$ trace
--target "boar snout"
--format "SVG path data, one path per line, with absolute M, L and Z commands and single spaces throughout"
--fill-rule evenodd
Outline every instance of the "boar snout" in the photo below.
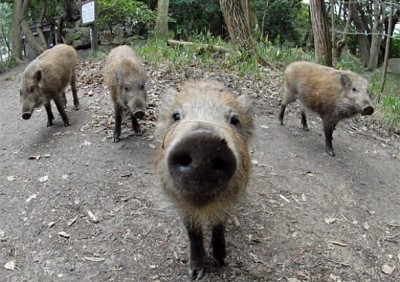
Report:
M 22 118 L 26 120 L 30 119 L 30 118 L 32 114 L 31 112 L 25 112 L 22 114 Z
M 139 110 L 133 113 L 133 115 L 134 117 L 140 119 L 144 119 L 145 115 L 145 112 L 141 110 Z
M 206 195 L 215 192 L 232 178 L 236 170 L 236 159 L 232 151 L 229 147 L 226 140 L 222 138 L 213 132 L 204 130 L 198 130 L 185 137 L 172 148 L 168 157 L 168 167 L 171 175 L 176 185 L 182 189 L 185 194 L 194 195 Z
M 374 108 L 372 106 L 368 106 L 363 109 L 361 114 L 364 115 L 372 115 L 374 112 Z

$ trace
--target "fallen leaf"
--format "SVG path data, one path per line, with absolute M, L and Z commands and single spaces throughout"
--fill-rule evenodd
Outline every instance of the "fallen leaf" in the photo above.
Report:
M 382 267 L 382 272 L 388 275 L 392 274 L 395 269 L 395 267 L 390 266 L 386 264 L 385 263 Z
M 157 147 L 153 144 L 149 144 L 149 146 L 151 149 L 155 149 Z
M 302 282 L 296 278 L 287 278 L 287 281 L 290 282 Z
M 62 175 L 62 179 L 64 180 L 68 180 L 68 175 Z
M 7 180 L 10 181 L 14 181 L 15 180 L 15 176 L 7 176 Z
M 38 181 L 42 183 L 48 181 L 48 177 L 49 179 L 48 175 L 44 175 L 46 176 L 41 177 L 37 180 L 40 180 Z
M 334 223 L 337 219 L 335 218 L 325 218 L 325 222 L 326 224 L 330 224 Z
M 368 223 L 366 222 L 364 222 L 363 225 L 364 230 L 366 230 L 367 231 L 370 227 Z
M 49 154 L 44 154 L 44 158 L 48 158 L 52 155 Z
M 91 145 L 92 143 L 86 140 L 85 139 L 83 145 L 82 143 L 80 147 L 87 146 Z
M 65 238 L 70 238 L 70 234 L 67 233 L 63 231 L 61 232 L 59 232 L 58 235 Z
M 49 222 L 48 225 L 49 228 L 55 225 L 55 222 L 53 221 L 51 222 Z
M 10 261 L 6 263 L 5 263 L 4 267 L 5 269 L 13 271 L 15 268 L 15 263 L 14 261 Z

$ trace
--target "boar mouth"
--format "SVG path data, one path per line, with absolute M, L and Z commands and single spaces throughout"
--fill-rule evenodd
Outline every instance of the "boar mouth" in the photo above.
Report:
M 361 114 L 364 115 L 372 115 L 374 112 L 374 108 L 371 106 L 369 106 L 363 109 Z
M 26 120 L 30 119 L 30 118 L 32 114 L 29 112 L 25 112 L 22 114 L 22 118 Z

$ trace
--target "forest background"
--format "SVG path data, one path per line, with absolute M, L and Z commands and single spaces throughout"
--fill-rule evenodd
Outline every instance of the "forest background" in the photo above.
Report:
M 353 70 L 366 76 L 371 82 L 371 94 L 378 110 L 371 122 L 385 125 L 391 132 L 400 133 L 400 27 L 400 1 L 388 0 L 312 0 L 308 1 L 294 0 L 147 0 L 142 1 L 120 0 L 98 0 L 98 19 L 96 24 L 100 49 L 90 54 L 94 60 L 103 60 L 110 48 L 122 44 L 128 44 L 136 47 L 140 56 L 148 63 L 168 62 L 173 69 L 181 69 L 188 65 L 197 64 L 207 67 L 220 67 L 237 73 L 242 76 L 251 76 L 261 80 L 268 75 L 268 69 L 283 69 L 290 62 L 301 60 L 313 61 L 338 68 Z M 81 1 L 75 0 L 50 1 L 46 0 L 21 0 L 9 1 L 1 0 L 0 5 L 0 73 L 25 61 L 30 52 L 36 55 L 60 42 L 71 44 L 82 37 L 89 37 L 89 28 L 81 26 L 80 17 Z M 90 47 L 84 44 L 75 48 Z

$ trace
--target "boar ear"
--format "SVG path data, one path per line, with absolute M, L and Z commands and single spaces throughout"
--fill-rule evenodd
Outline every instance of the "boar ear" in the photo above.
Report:
M 169 104 L 171 104 L 178 92 L 175 89 L 171 88 L 167 88 L 163 93 L 162 97 L 161 98 L 161 102 L 159 108 L 159 113 L 162 114 L 166 109 L 170 107 Z
M 33 76 L 34 79 L 38 82 L 42 79 L 42 75 L 41 70 L 37 70 Z
M 346 89 L 350 89 L 351 85 L 352 85 L 349 75 L 345 74 L 341 74 L 341 77 L 340 78 L 342 86 Z

